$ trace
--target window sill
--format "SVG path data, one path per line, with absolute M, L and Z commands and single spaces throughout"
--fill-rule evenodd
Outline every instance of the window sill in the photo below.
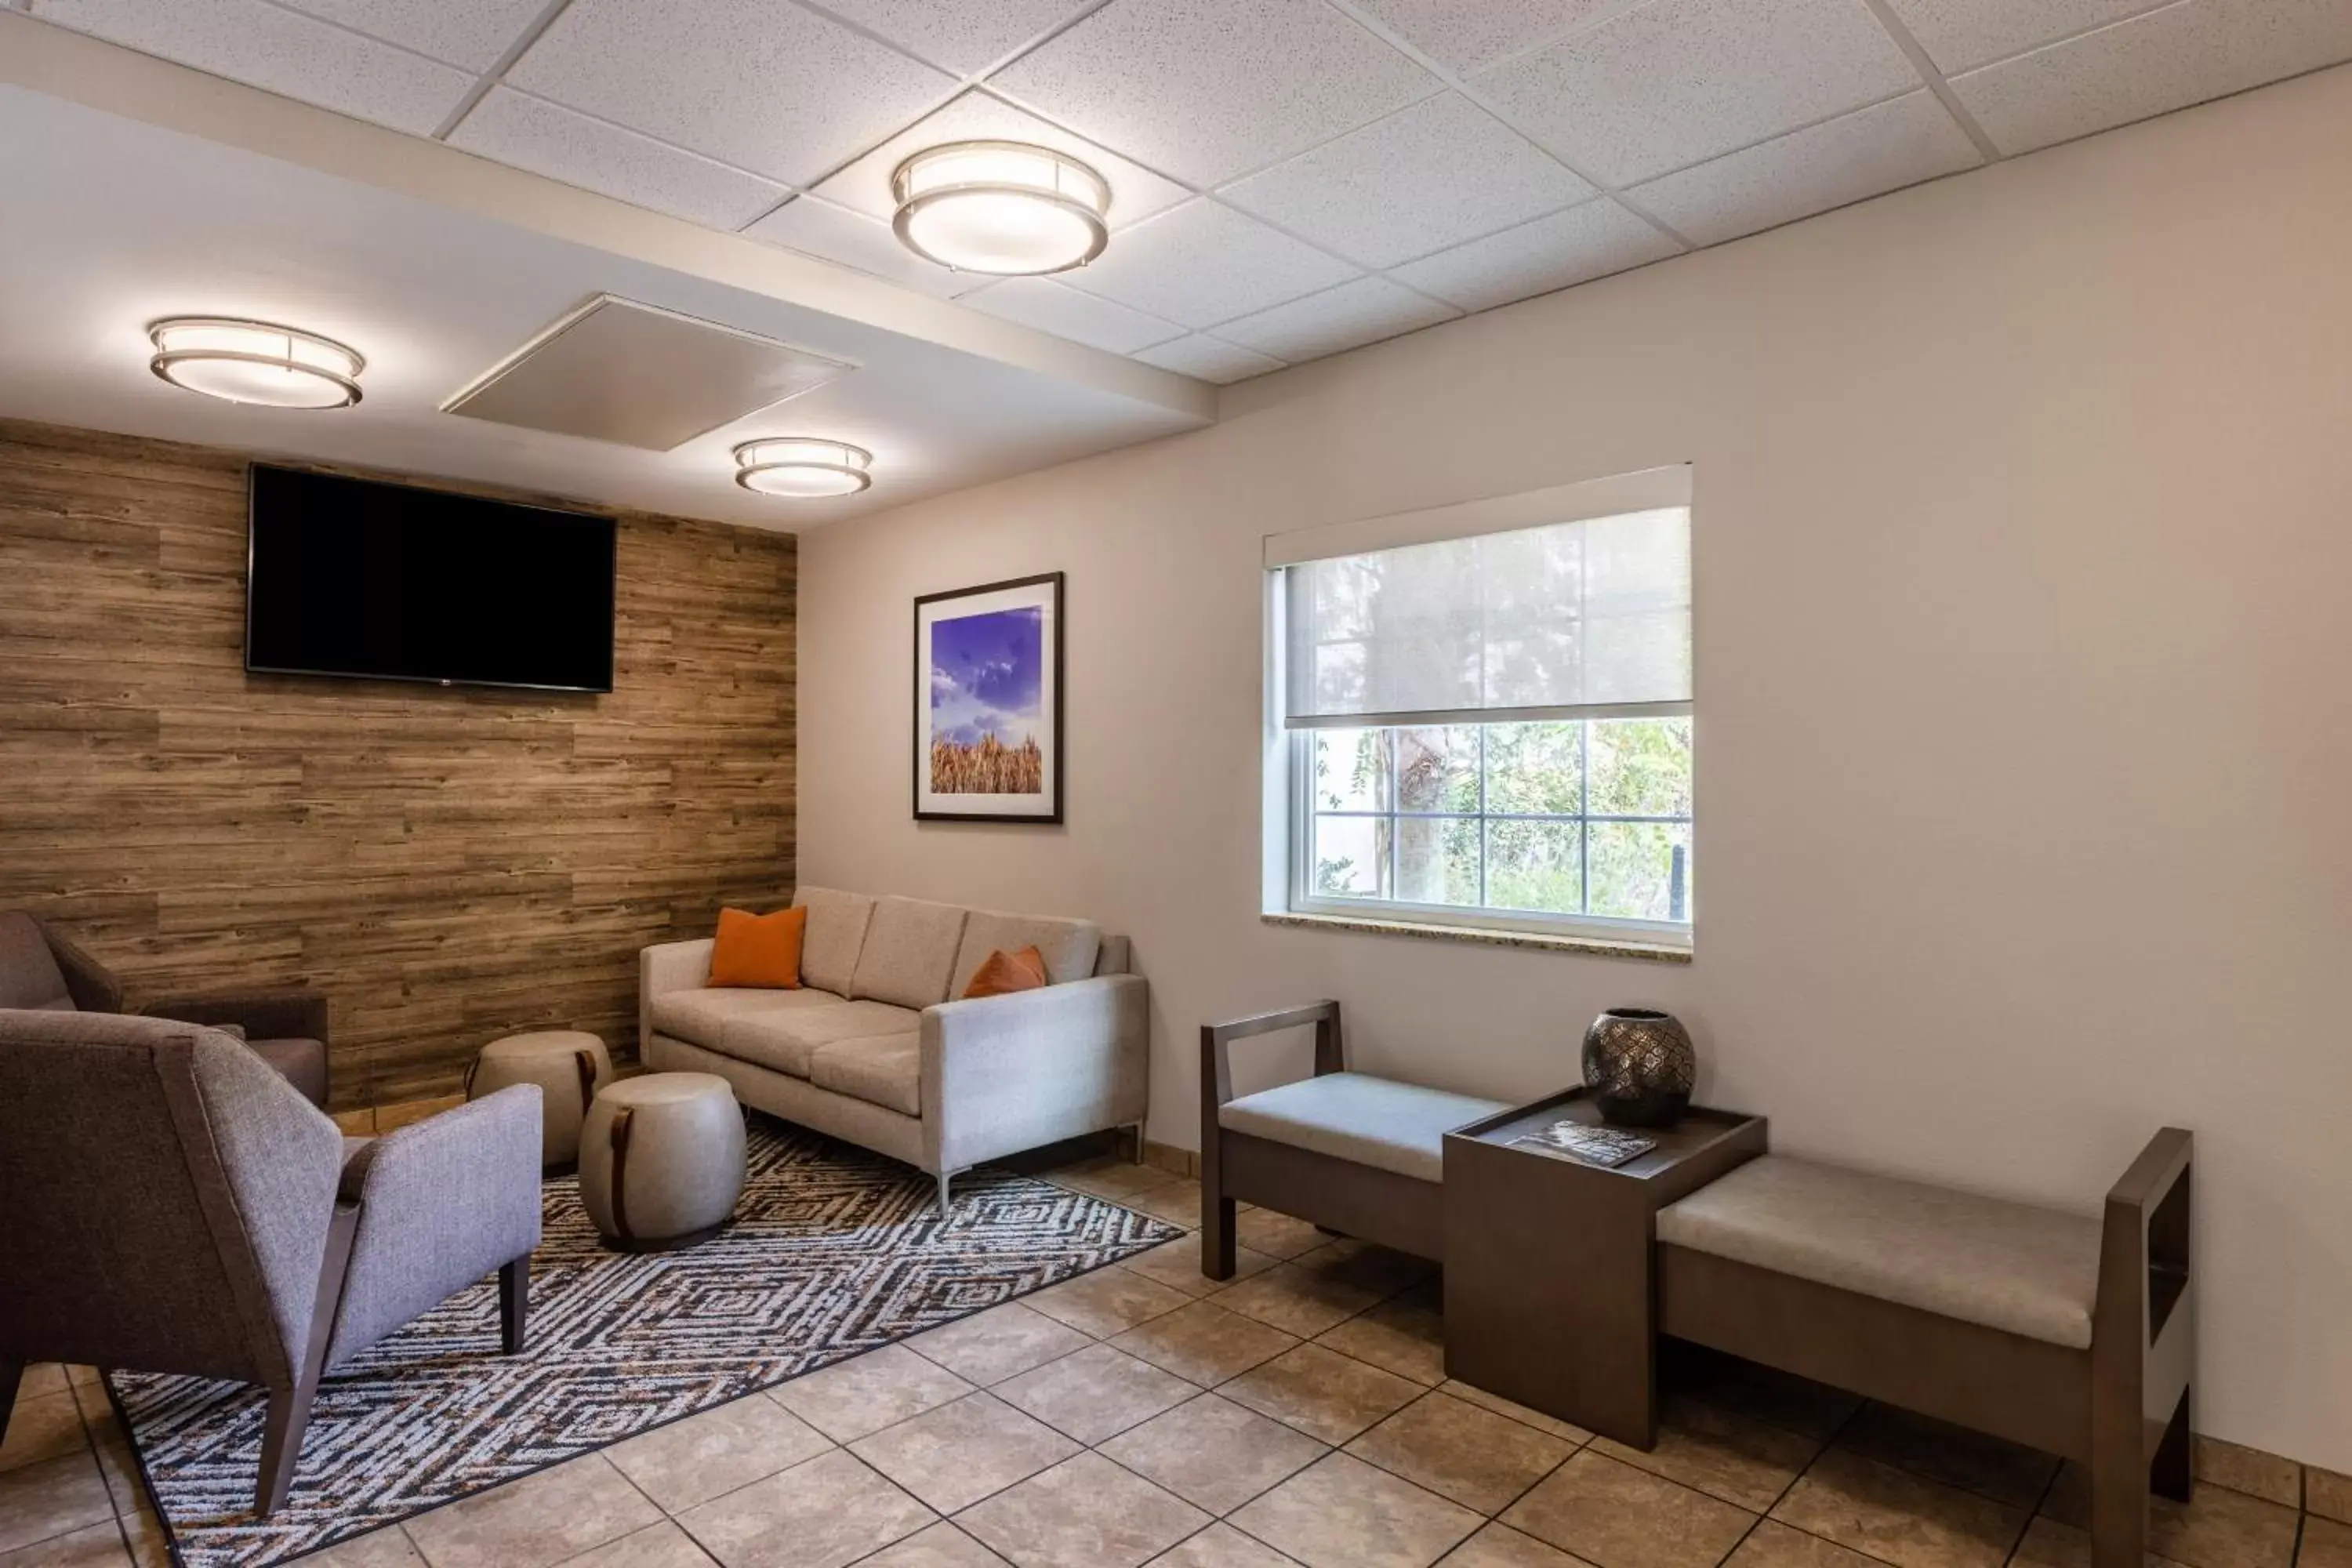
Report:
M 1535 933 L 1503 930 L 1272 911 L 1261 913 L 1263 923 L 1283 927 L 1451 941 L 1516 949 L 1579 953 L 1591 956 L 1686 964 L 1693 961 L 1690 948 L 1626 941 Z

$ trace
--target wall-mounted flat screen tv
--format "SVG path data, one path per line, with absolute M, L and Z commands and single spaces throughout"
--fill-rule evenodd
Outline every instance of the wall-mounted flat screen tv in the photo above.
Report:
M 250 671 L 604 692 L 614 685 L 615 522 L 612 518 L 258 464 L 251 468 L 246 665 Z

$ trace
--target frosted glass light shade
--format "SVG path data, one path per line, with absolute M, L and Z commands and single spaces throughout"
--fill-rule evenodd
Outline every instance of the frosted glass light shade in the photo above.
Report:
M 859 493 L 870 486 L 871 454 L 863 448 L 843 442 L 810 437 L 780 437 L 748 441 L 732 449 L 739 467 L 737 484 L 757 493 L 789 499 L 822 499 Z
M 986 141 L 952 143 L 916 153 L 893 174 L 893 195 L 898 205 L 893 228 L 903 243 L 919 255 L 953 269 L 1003 276 L 1027 276 L 1067 270 L 1091 261 L 1106 247 L 1109 188 L 1100 174 L 1066 153 L 1025 143 Z
M 222 318 L 177 318 L 153 322 L 149 334 L 157 352 L 151 361 L 152 373 L 173 386 L 235 403 L 291 408 L 340 408 L 358 404 L 362 395 L 357 378 L 365 365 L 358 352 L 318 335 L 270 323 Z

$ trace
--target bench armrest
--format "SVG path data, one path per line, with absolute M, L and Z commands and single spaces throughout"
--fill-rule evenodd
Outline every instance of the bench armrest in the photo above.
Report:
M 659 993 L 708 986 L 715 939 L 707 938 L 647 946 L 640 950 L 639 1061 L 646 1061 L 653 1030 L 650 1016 L 652 1003 Z
M 1233 1100 L 1230 1046 L 1238 1039 L 1313 1025 L 1316 1031 L 1314 1076 L 1344 1071 L 1344 1056 L 1339 1002 L 1328 999 L 1318 1003 L 1202 1026 L 1201 1080 L 1203 1099 L 1204 1131 L 1214 1122 L 1216 1109 Z
M 1138 974 L 1099 976 L 996 996 L 948 1002 L 923 1009 L 919 1029 L 920 1093 L 926 1150 L 945 1172 L 1066 1137 L 1142 1121 L 1149 1090 L 1149 984 Z

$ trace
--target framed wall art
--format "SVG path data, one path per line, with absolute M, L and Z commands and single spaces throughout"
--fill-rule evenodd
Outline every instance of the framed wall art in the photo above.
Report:
M 915 611 L 914 816 L 917 820 L 1062 822 L 1063 573 L 1054 573 L 916 598 Z

